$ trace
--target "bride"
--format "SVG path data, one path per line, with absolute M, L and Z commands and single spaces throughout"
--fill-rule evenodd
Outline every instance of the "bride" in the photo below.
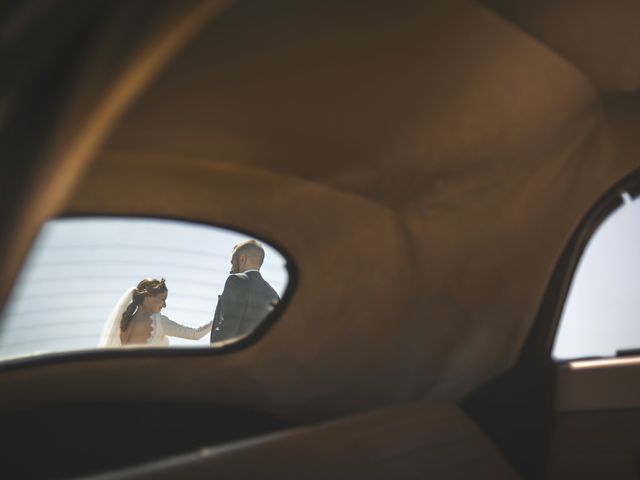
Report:
M 160 280 L 145 278 L 135 287 L 128 289 L 118 302 L 112 311 L 103 329 L 99 344 L 100 347 L 109 347 L 133 345 L 162 346 L 168 346 L 169 342 L 168 336 L 198 340 L 211 331 L 212 321 L 195 329 L 179 324 L 159 313 L 165 307 L 168 293 L 164 278 Z

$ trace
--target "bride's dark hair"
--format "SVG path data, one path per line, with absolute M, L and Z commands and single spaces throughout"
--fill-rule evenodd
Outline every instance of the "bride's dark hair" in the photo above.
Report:
M 120 328 L 121 332 L 126 331 L 133 316 L 136 311 L 143 302 L 146 296 L 157 295 L 168 291 L 163 277 L 159 280 L 151 278 L 146 278 L 139 282 L 139 283 L 132 293 L 132 300 L 124 312 L 120 322 Z

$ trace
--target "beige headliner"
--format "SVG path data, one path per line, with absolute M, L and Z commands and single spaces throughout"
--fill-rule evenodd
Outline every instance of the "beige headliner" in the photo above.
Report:
M 500 14 L 471 1 L 413 2 L 277 2 L 238 2 L 205 26 L 134 102 L 99 149 L 74 193 L 54 212 L 148 214 L 190 219 L 250 231 L 282 247 L 294 258 L 300 272 L 297 290 L 283 316 L 262 340 L 243 351 L 222 356 L 89 361 L 2 374 L 15 394 L 2 402 L 23 403 L 44 378 L 58 386 L 48 399 L 136 398 L 207 400 L 255 406 L 295 420 L 321 418 L 418 398 L 457 399 L 513 363 L 532 324 L 551 273 L 568 238 L 589 207 L 609 186 L 640 165 L 636 135 L 639 102 L 633 101 L 640 79 L 637 30 L 640 4 L 583 2 L 574 17 L 555 2 L 520 2 L 515 6 L 489 2 Z M 594 21 L 613 38 L 635 42 L 632 53 L 627 41 L 585 42 L 580 36 Z M 82 124 L 82 116 L 67 121 L 67 132 Z M 99 91 L 88 105 L 99 105 Z M 598 69 L 604 54 L 607 69 Z

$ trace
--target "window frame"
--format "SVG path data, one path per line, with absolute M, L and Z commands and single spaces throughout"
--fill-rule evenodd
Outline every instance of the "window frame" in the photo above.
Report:
M 74 350 L 44 353 L 28 357 L 12 358 L 0 361 L 0 373 L 10 371 L 47 365 L 101 359 L 121 358 L 125 359 L 138 357 L 151 358 L 168 357 L 192 357 L 226 355 L 247 348 L 261 340 L 278 320 L 286 309 L 298 285 L 298 266 L 290 253 L 277 242 L 260 234 L 224 224 L 216 224 L 180 217 L 139 213 L 133 214 L 105 213 L 63 214 L 50 220 L 79 219 L 83 218 L 98 219 L 146 219 L 185 223 L 228 230 L 264 242 L 279 252 L 285 260 L 285 266 L 288 276 L 288 281 L 281 299 L 278 304 L 251 333 L 235 341 L 216 348 L 197 348 L 184 346 L 111 349 L 100 349 Z M 29 252 L 24 258 L 20 268 L 21 270 L 38 238 L 44 224 L 43 223 L 29 245 Z M 0 324 L 6 304 L 0 305 Z
M 634 200 L 640 196 L 640 168 L 623 177 L 605 192 L 586 213 L 571 236 L 558 261 L 546 289 L 536 321 L 529 340 L 523 351 L 523 355 L 541 357 L 544 363 L 550 362 L 554 365 L 565 365 L 577 359 L 556 359 L 552 357 L 553 348 L 558 332 L 565 304 L 579 264 L 592 237 L 608 217 L 624 203 L 622 197 L 625 192 Z M 531 350 L 536 350 L 540 353 L 536 356 Z

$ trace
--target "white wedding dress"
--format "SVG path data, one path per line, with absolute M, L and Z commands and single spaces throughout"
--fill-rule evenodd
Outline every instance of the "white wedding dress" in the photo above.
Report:
M 134 346 L 169 346 L 169 336 L 198 340 L 210 332 L 213 321 L 196 328 L 189 327 L 178 323 L 159 313 L 155 313 L 150 316 L 151 320 L 151 333 L 145 344 L 137 344 Z M 106 348 L 123 346 L 120 337 L 120 320 L 125 310 L 132 300 L 132 295 L 135 288 L 133 287 L 125 292 L 116 305 L 109 316 L 103 329 L 99 344 L 99 347 L 104 347 Z
M 151 335 L 147 340 L 146 345 L 155 346 L 169 346 L 169 336 L 178 337 L 187 339 L 198 340 L 211 331 L 213 321 L 199 327 L 194 328 L 179 324 L 173 321 L 164 315 L 157 313 L 151 314 Z

